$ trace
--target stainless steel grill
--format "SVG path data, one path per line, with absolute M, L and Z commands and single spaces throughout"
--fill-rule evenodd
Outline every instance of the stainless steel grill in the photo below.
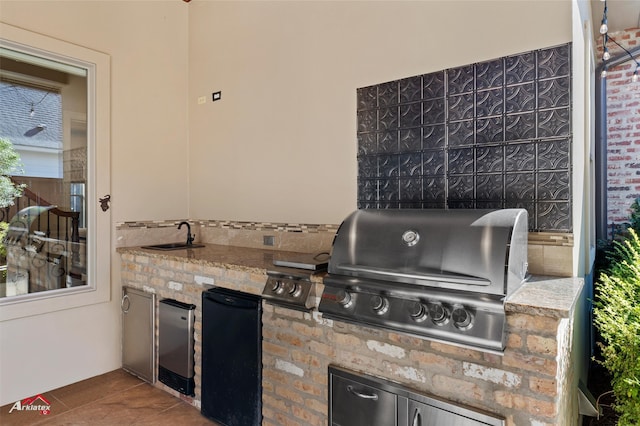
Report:
M 433 339 L 499 352 L 504 348 L 505 299 L 524 282 L 527 270 L 527 211 L 522 209 L 480 210 L 430 210 L 358 210 L 344 220 L 335 238 L 319 309 L 325 317 L 391 329 Z

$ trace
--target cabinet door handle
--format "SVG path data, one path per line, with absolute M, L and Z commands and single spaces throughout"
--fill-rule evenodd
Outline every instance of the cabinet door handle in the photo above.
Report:
M 374 401 L 378 400 L 378 395 L 374 393 L 372 394 L 367 394 L 356 391 L 351 385 L 347 385 L 347 391 L 355 395 L 360 398 L 374 400 Z
M 130 300 L 127 294 L 124 294 L 121 301 L 121 309 L 124 314 L 128 313 L 130 306 Z M 125 306 L 125 301 L 126 303 L 126 309 Z
M 412 424 L 412 426 L 421 426 L 422 424 L 420 412 L 417 408 L 414 413 Z

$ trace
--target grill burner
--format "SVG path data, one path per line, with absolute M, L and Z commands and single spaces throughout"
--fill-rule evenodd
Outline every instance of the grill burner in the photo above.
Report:
M 314 256 L 309 254 L 293 254 L 289 253 L 283 257 L 279 256 L 273 262 L 275 267 L 267 272 L 267 281 L 263 290 L 262 295 L 268 302 L 298 310 L 309 311 L 315 308 L 317 304 L 316 295 L 316 285 L 312 280 L 313 274 L 326 271 L 328 259 L 328 253 L 321 253 Z
M 496 210 L 359 210 L 350 215 L 341 225 L 335 239 L 319 309 L 325 317 L 379 327 L 500 353 L 504 349 L 505 323 L 504 300 L 524 282 L 527 268 L 527 211 L 522 209 Z

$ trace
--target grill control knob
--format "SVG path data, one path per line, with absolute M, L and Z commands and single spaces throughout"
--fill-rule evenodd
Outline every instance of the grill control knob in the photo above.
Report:
M 350 293 L 346 291 L 341 289 L 336 292 L 336 302 L 346 308 L 348 308 L 353 304 L 353 300 L 351 295 Z
M 281 280 L 276 279 L 272 281 L 272 284 L 271 289 L 274 293 L 279 294 L 283 293 L 284 289 L 283 284 Z
M 301 292 L 301 287 L 298 283 L 294 282 L 291 282 L 289 287 L 288 290 L 288 294 L 292 296 L 293 297 L 298 297 Z
M 423 303 L 416 301 L 411 303 L 408 309 L 409 314 L 412 319 L 417 322 L 423 322 L 427 317 L 427 309 Z
M 445 324 L 448 320 L 449 313 L 445 306 L 440 302 L 430 302 L 428 308 L 428 313 L 432 320 L 435 324 L 440 325 Z
M 373 295 L 370 300 L 371 307 L 374 312 L 379 315 L 382 315 L 387 312 L 389 307 L 389 303 L 387 299 L 379 295 Z
M 462 304 L 457 304 L 453 306 L 451 315 L 454 325 L 459 329 L 465 330 L 471 327 L 473 322 L 473 316 L 471 312 L 467 310 Z

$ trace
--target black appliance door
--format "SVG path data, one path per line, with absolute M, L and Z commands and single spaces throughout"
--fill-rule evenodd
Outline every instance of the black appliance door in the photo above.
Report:
M 261 354 L 262 327 L 261 318 L 262 307 L 260 297 L 227 289 L 213 288 L 202 293 L 202 358 L 201 413 L 206 417 L 228 426 L 241 426 L 260 425 L 262 417 L 261 390 L 262 369 Z

